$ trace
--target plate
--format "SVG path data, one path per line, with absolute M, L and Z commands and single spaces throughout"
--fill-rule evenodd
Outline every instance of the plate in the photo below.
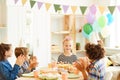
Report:
M 69 75 L 68 73 L 68 78 L 71 79 L 75 79 L 80 77 L 80 75 L 75 74 L 71 73 Z
M 26 73 L 21 75 L 24 77 L 34 77 L 33 73 Z
M 42 80 L 58 80 L 58 76 L 54 75 L 46 74 L 39 74 L 39 78 Z

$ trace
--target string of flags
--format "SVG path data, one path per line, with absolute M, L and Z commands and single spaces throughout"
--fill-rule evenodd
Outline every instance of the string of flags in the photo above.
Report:
M 90 6 L 77 6 L 69 5 L 55 4 L 42 2 L 33 0 L 29 0 L 30 6 L 32 8 L 34 8 L 35 5 L 37 5 L 38 9 L 41 9 L 44 4 L 46 8 L 46 11 L 48 11 L 52 5 L 54 8 L 55 12 L 57 12 L 61 10 L 63 10 L 64 13 L 67 13 L 67 9 L 68 11 L 69 7 L 74 15 L 78 7 L 81 12 L 83 16 L 84 15 L 88 7 L 91 11 L 94 11 L 98 8 L 101 14 L 103 14 L 105 11 L 107 7 L 109 11 L 112 15 L 114 12 L 116 7 L 119 11 L 120 13 L 120 5 L 114 6 L 94 6 L 96 5 L 92 6 L 94 5 Z M 24 6 L 26 4 L 27 0 L 21 0 L 22 5 Z M 14 0 L 14 3 L 17 4 L 19 0 Z
M 39 1 L 31 0 L 14 0 L 15 5 L 18 5 L 16 4 L 20 5 L 19 4 L 18 1 L 22 3 L 22 6 L 25 6 L 25 4 L 29 3 L 31 9 L 35 9 L 33 8 L 37 6 L 38 10 L 42 9 L 42 8 L 47 10 L 45 11 L 49 12 L 50 9 L 54 10 L 55 13 L 59 13 L 59 11 L 63 11 L 63 14 L 65 14 L 69 11 L 67 10 L 70 10 L 71 8 L 72 14 L 76 14 L 76 12 L 79 8 L 79 12 L 80 10 L 82 15 L 86 15 L 85 18 L 84 25 L 82 27 L 82 33 L 85 38 L 90 39 L 94 32 L 95 33 L 99 33 L 103 36 L 101 37 L 105 37 L 109 36 L 110 32 L 110 30 L 111 30 L 109 26 L 111 25 L 114 20 L 114 18 L 112 14 L 114 13 L 115 9 L 118 9 L 119 13 L 120 11 L 120 5 L 108 6 L 103 6 L 99 5 L 99 7 L 97 4 L 97 6 L 93 4 L 94 5 L 88 6 L 82 6 L 68 5 L 56 4 L 52 3 L 48 3 Z M 102 14 L 97 17 L 95 16 L 97 11 L 98 11 Z M 106 12 L 106 10 L 110 12 L 105 14 L 103 13 Z M 86 11 L 86 10 L 88 10 L 87 14 Z

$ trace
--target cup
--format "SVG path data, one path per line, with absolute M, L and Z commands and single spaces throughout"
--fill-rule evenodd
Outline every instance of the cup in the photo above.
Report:
M 67 72 L 62 72 L 61 74 L 62 76 L 62 80 L 68 80 L 68 73 Z
M 57 62 L 52 62 L 51 64 L 52 68 L 56 68 L 57 66 Z
M 34 77 L 37 78 L 38 78 L 39 74 L 39 71 L 38 70 L 34 70 L 33 73 L 34 73 Z
M 50 63 L 48 63 L 48 68 L 52 68 L 52 64 Z

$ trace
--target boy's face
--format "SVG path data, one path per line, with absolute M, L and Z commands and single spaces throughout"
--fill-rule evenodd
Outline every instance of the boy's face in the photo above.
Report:
M 64 51 L 71 51 L 73 47 L 73 45 L 72 41 L 65 41 L 63 45 Z

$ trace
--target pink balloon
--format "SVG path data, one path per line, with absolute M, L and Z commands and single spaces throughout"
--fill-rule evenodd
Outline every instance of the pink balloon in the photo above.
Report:
M 86 16 L 86 18 L 88 22 L 88 23 L 93 24 L 95 20 L 95 15 L 89 12 Z
M 90 11 L 92 14 L 96 14 L 96 7 L 97 6 L 93 5 L 91 6 L 90 7 Z

